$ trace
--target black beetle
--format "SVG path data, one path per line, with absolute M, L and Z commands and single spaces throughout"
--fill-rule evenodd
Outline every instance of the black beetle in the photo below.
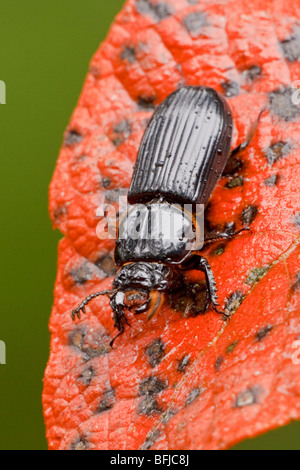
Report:
M 156 109 L 143 137 L 139 151 L 127 200 L 132 205 L 126 218 L 120 221 L 119 228 L 124 236 L 117 238 L 115 252 L 115 262 L 120 268 L 113 282 L 113 289 L 90 294 L 72 313 L 72 318 L 79 317 L 81 311 L 85 314 L 85 308 L 89 301 L 101 295 L 107 295 L 110 299 L 115 327 L 120 331 L 111 343 L 123 332 L 126 322 L 125 309 L 133 310 L 136 314 L 148 311 L 148 320 L 158 311 L 164 300 L 164 293 L 177 290 L 183 285 L 183 271 L 195 269 L 205 273 L 208 292 L 206 310 L 210 305 L 219 313 L 226 314 L 218 310 L 217 291 L 213 273 L 208 261 L 192 248 L 195 233 L 199 230 L 195 216 L 197 204 L 206 205 L 226 165 L 229 155 L 236 154 L 246 148 L 250 141 L 256 128 L 259 118 L 251 128 L 246 140 L 237 148 L 230 153 L 233 126 L 232 117 L 228 104 L 215 90 L 207 87 L 185 86 L 168 96 L 162 104 Z M 248 228 L 238 231 L 227 231 L 206 236 L 205 244 L 221 239 L 228 239 Z M 151 212 L 164 219 L 163 228 L 144 223 Z M 170 220 L 175 221 L 175 243 L 164 236 L 164 230 L 169 228 Z M 193 209 L 188 213 L 183 211 L 184 204 L 191 204 Z M 188 225 L 192 229 L 193 235 L 185 230 Z

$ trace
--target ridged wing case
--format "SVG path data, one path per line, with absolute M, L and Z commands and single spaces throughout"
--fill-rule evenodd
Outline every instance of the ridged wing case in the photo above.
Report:
M 169 95 L 161 105 L 156 109 L 143 137 L 139 151 L 128 197 L 129 203 L 145 202 L 161 196 L 170 202 L 193 203 L 206 204 L 213 190 L 225 167 L 230 150 L 232 131 L 232 116 L 226 101 L 212 88 L 186 86 Z

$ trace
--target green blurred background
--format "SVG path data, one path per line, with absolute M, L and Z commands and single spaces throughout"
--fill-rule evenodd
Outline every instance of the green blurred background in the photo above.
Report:
M 0 365 L 0 449 L 47 449 L 41 404 L 42 379 L 49 352 L 48 318 L 51 310 L 53 288 L 56 272 L 57 243 L 61 234 L 52 230 L 47 211 L 48 186 L 55 166 L 64 131 L 79 96 L 91 57 L 105 36 L 114 17 L 123 4 L 123 0 L 48 0 L 0 0 L 0 58 L 0 80 L 5 81 L 7 89 L 7 105 L 0 105 L 0 121 L 1 171 L 0 176 L 2 221 L 0 234 L 1 252 L 1 307 L 0 340 L 5 341 L 7 350 L 7 365 Z M 255 439 L 243 442 L 237 449 L 299 449 L 300 424 L 294 423 L 286 427 Z

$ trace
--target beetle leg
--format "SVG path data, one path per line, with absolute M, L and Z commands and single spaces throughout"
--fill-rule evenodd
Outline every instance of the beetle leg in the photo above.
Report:
M 110 342 L 109 344 L 112 348 L 113 346 L 113 344 L 116 339 L 123 333 L 125 328 L 123 322 L 120 326 L 119 331 L 120 332 L 116 335 L 115 336 Z
M 209 299 L 209 303 L 211 304 L 213 309 L 218 313 L 226 316 L 227 317 L 231 317 L 228 313 L 221 311 L 218 309 L 219 305 L 217 301 L 217 291 L 216 284 L 213 272 L 209 263 L 205 258 L 201 257 L 199 257 L 197 261 L 197 268 L 203 272 L 204 272 L 206 280 L 207 287 Z
M 71 316 L 73 321 L 75 320 L 76 314 L 79 320 L 81 317 L 81 312 L 85 314 L 86 313 L 85 309 L 88 303 L 95 298 L 102 295 L 107 295 L 105 296 L 111 297 L 116 292 L 111 290 L 105 290 L 107 291 L 102 291 L 95 293 L 92 294 L 85 298 L 77 308 L 72 311 Z
M 243 232 L 252 230 L 248 227 L 244 227 L 244 228 L 235 232 L 225 232 L 227 231 L 222 232 L 214 231 L 206 233 L 204 239 L 204 244 L 202 250 L 207 245 L 214 242 L 224 240 L 229 240 L 233 238 Z
M 246 137 L 245 141 L 243 142 L 237 147 L 231 151 L 230 156 L 229 158 L 238 154 L 245 150 L 249 145 L 256 131 L 261 117 L 263 113 L 266 109 L 266 107 L 264 107 L 260 112 L 256 120 L 251 126 Z
M 112 308 L 113 312 L 113 315 L 114 325 L 119 331 L 119 333 L 111 340 L 110 345 L 112 347 L 114 342 L 116 339 L 118 337 L 123 333 L 125 328 L 125 324 L 130 325 L 125 315 L 124 310 L 125 306 L 123 301 L 124 299 L 124 292 L 118 291 L 111 299 L 110 304 Z

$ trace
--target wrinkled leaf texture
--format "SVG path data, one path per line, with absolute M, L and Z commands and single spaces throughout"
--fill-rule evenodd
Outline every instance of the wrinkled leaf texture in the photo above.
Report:
M 299 205 L 300 151 L 299 147 L 300 109 L 292 100 L 292 84 L 300 75 L 298 26 L 300 19 L 300 5 L 292 0 L 215 0 L 128 0 L 113 25 L 106 40 L 93 57 L 82 93 L 67 130 L 50 189 L 50 212 L 54 227 L 59 228 L 64 236 L 59 245 L 58 272 L 51 321 L 51 353 L 45 376 L 43 399 L 49 449 L 224 449 L 247 437 L 251 437 L 299 418 L 300 412 L 300 367 L 297 363 L 297 342 L 300 338 L 300 247 L 300 209 Z M 249 224 L 253 232 L 243 234 L 229 242 L 217 243 L 204 252 L 211 264 L 216 277 L 220 302 L 233 316 L 228 323 L 211 310 L 204 315 L 189 316 L 179 308 L 171 308 L 168 303 L 150 323 L 143 315 L 127 314 L 131 324 L 111 349 L 108 343 L 115 333 L 108 298 L 97 298 L 88 308 L 84 320 L 72 322 L 70 312 L 87 294 L 111 287 L 114 271 L 112 259 L 114 240 L 100 241 L 96 234 L 96 208 L 103 202 L 114 203 L 122 191 L 129 186 L 138 148 L 146 125 L 156 105 L 183 83 L 210 86 L 227 96 L 235 121 L 234 146 L 242 142 L 261 109 L 267 106 L 250 147 L 229 164 L 210 201 L 206 216 L 211 228 L 222 228 L 233 221 L 238 229 Z M 202 274 L 192 272 L 186 282 L 203 282 Z

